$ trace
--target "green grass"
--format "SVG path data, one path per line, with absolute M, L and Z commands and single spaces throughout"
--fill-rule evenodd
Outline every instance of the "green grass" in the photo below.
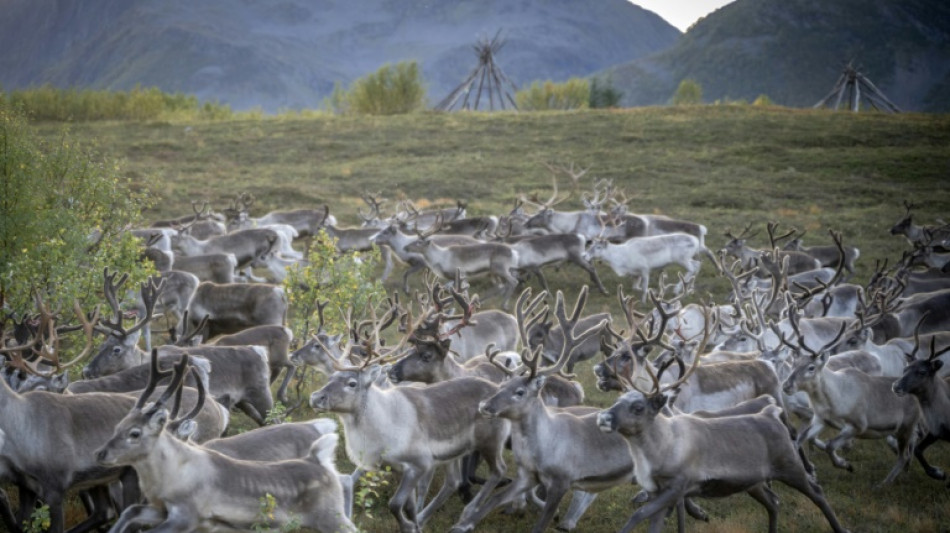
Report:
M 549 196 L 551 176 L 542 162 L 577 163 L 598 178 L 610 178 L 628 193 L 631 211 L 664 214 L 700 222 L 708 227 L 707 245 L 717 248 L 726 242 L 723 233 L 752 223 L 761 228 L 771 219 L 809 231 L 805 244 L 830 244 L 826 229 L 842 230 L 845 242 L 862 249 L 855 281 L 866 281 L 877 259 L 898 260 L 907 243 L 887 231 L 903 215 L 903 199 L 919 204 L 915 219 L 928 224 L 950 212 L 950 116 L 859 114 L 738 106 L 535 113 L 531 114 L 429 113 L 388 117 L 326 117 L 174 123 L 80 123 L 69 126 L 74 136 L 98 146 L 153 192 L 159 203 L 146 216 L 155 219 L 189 213 L 189 200 L 207 200 L 220 209 L 240 190 L 256 195 L 255 216 L 276 208 L 321 207 L 325 202 L 343 224 L 356 224 L 361 191 L 379 191 L 392 202 L 406 197 L 422 204 L 447 204 L 466 199 L 471 214 L 506 213 L 519 193 Z M 915 463 L 892 487 L 874 488 L 892 466 L 893 456 L 882 441 L 859 442 L 847 455 L 857 470 L 853 474 L 832 468 L 824 454 L 813 454 L 825 492 L 843 524 L 855 531 L 946 531 L 950 526 L 949 494 L 941 483 L 928 479 Z M 690 531 L 763 531 L 767 525 L 765 512 L 748 497 L 737 496 L 722 500 L 701 502 L 713 518 L 709 524 L 689 523 Z M 617 531 L 633 510 L 627 500 L 638 490 L 632 486 L 602 493 L 580 524 L 580 531 Z M 818 510 L 803 497 L 779 486 L 781 531 L 828 530 Z M 492 513 L 478 531 L 525 531 L 534 524 L 535 513 L 514 517 Z M 572 298 L 587 276 L 567 266 L 548 277 Z M 385 505 L 379 505 L 372 520 L 360 514 L 355 520 L 368 531 L 397 531 Z M 696 292 L 724 300 L 726 285 L 705 264 Z M 616 395 L 597 392 L 587 363 L 577 369 L 592 405 L 607 407 Z M 432 521 L 427 531 L 447 531 L 462 508 L 455 498 Z M 611 310 L 622 321 L 613 298 L 592 294 L 587 311 Z M 946 444 L 936 444 L 929 453 L 932 462 L 947 468 L 950 462 Z M 39 124 L 37 129 L 51 136 L 60 135 L 60 124 Z M 600 271 L 608 288 L 621 282 L 601 266 Z M 563 208 L 580 208 L 578 190 Z M 234 417 L 238 427 L 249 427 L 241 415 Z M 560 180 L 561 191 L 571 189 L 567 179 Z M 764 230 L 755 243 L 764 244 Z

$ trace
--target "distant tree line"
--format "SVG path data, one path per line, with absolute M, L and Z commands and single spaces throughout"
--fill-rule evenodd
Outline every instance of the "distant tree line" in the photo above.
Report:
M 45 85 L 40 87 L 5 92 L 0 91 L 0 103 L 19 109 L 33 120 L 62 121 L 130 120 L 139 121 L 176 117 L 186 118 L 217 119 L 230 118 L 233 114 L 229 106 L 211 102 L 200 103 L 196 96 L 179 93 L 166 93 L 155 87 L 145 88 L 138 86 L 128 91 L 62 89 Z

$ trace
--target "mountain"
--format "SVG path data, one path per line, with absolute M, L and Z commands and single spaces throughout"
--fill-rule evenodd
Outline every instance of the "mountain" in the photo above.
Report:
M 429 102 L 438 102 L 465 78 L 478 61 L 471 46 L 481 38 L 492 38 L 499 29 L 506 42 L 496 61 L 516 84 L 526 84 L 537 79 L 563 80 L 573 76 L 585 76 L 612 65 L 628 62 L 671 46 L 681 33 L 658 16 L 624 0 L 379 0 L 0 0 L 0 85 L 6 90 L 49 84 L 60 87 L 127 90 L 138 84 L 225 102 L 237 110 L 257 106 L 271 112 L 283 108 L 317 107 L 338 81 L 345 85 L 387 63 L 418 60 L 428 84 Z
M 616 87 L 623 92 L 625 105 L 647 105 L 667 103 L 681 81 L 688 78 L 696 80 L 703 88 L 704 100 L 729 99 L 752 100 L 763 93 L 777 103 L 792 106 L 811 106 L 828 94 L 849 60 L 897 105 L 906 110 L 931 111 L 950 111 L 950 2 L 934 0 L 738 0 L 715 11 L 692 26 L 674 46 L 659 53 L 608 69 Z

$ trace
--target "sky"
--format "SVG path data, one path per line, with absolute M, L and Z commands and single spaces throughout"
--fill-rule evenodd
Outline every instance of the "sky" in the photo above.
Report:
M 697 20 L 718 8 L 731 2 L 733 0 L 630 0 L 635 4 L 658 14 L 672 25 L 685 32 L 687 28 Z

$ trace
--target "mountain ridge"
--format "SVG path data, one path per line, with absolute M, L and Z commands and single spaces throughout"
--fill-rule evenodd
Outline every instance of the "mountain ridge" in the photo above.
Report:
M 0 47 L 8 52 L 0 56 L 0 84 L 7 90 L 49 84 L 59 87 L 127 90 L 137 85 L 158 87 L 164 91 L 194 93 L 201 99 L 218 100 L 237 109 L 260 107 L 270 112 L 283 108 L 317 107 L 338 81 L 345 85 L 387 63 L 418 60 L 427 84 L 430 103 L 439 100 L 460 83 L 477 63 L 471 45 L 500 31 L 507 43 L 497 59 L 509 77 L 523 85 L 537 79 L 563 80 L 575 76 L 584 77 L 611 65 L 641 57 L 672 45 L 680 32 L 653 13 L 622 0 L 604 0 L 590 4 L 565 0 L 439 0 L 425 1 L 363 0 L 359 3 L 337 0 L 264 2 L 251 0 L 241 2 L 166 0 L 94 0 L 75 2 L 51 0 L 6 0 L 8 16 L 0 21 Z

